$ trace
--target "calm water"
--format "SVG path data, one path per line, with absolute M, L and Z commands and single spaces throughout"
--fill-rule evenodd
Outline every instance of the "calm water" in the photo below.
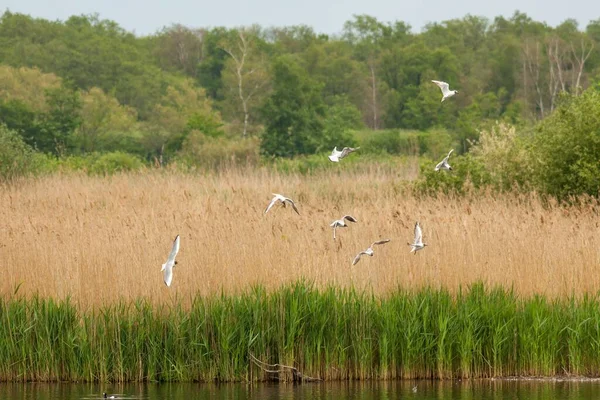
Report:
M 256 384 L 251 386 L 244 384 L 225 384 L 221 385 L 205 384 L 96 385 L 78 384 L 12 384 L 0 383 L 0 399 L 47 400 L 101 399 L 104 391 L 115 395 L 120 399 L 141 399 L 156 400 L 169 399 L 180 400 L 203 399 L 304 399 L 309 400 L 326 399 L 330 400 L 339 399 L 383 400 L 390 399 L 426 399 L 447 400 L 451 399 L 478 400 L 555 400 L 600 399 L 600 382 L 550 382 L 528 381 L 513 382 L 501 381 L 453 382 L 425 382 L 395 381 L 391 382 L 342 383 L 312 383 L 300 385 L 286 384 Z M 416 383 L 417 389 L 415 393 L 412 389 Z

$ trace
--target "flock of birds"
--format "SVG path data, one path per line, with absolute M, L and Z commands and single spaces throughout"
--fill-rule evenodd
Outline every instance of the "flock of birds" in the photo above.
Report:
M 172 248 L 167 260 L 162 266 L 163 280 L 167 287 L 170 287 L 173 279 L 173 268 L 177 263 L 176 259 L 180 246 L 180 237 L 178 234 L 173 242 Z M 300 213 L 294 201 L 290 198 L 280 194 L 272 193 L 273 197 L 262 214 L 268 213 L 278 202 L 284 208 L 289 204 L 294 211 L 299 215 Z M 423 234 L 418 220 L 414 227 L 414 238 L 412 243 L 408 243 L 411 248 L 410 252 L 416 254 L 420 250 L 424 249 L 427 244 L 423 242 Z M 331 162 L 338 162 L 360 148 L 345 147 L 340 151 L 339 152 L 336 146 L 328 157 Z M 372 257 L 374 254 L 374 246 L 381 245 L 388 243 L 392 239 L 385 239 L 374 242 L 365 250 L 358 253 L 352 261 L 352 265 L 356 265 L 364 255 Z M 336 229 L 348 227 L 347 221 L 354 223 L 359 221 L 351 215 L 344 215 L 340 219 L 333 221 L 330 225 L 333 229 L 333 239 L 336 240 Z M 440 89 L 443 95 L 442 102 L 458 93 L 458 90 L 449 90 L 449 84 L 442 81 L 432 80 Z M 452 148 L 444 159 L 435 166 L 434 171 L 444 170 L 451 171 L 452 168 L 448 161 L 453 151 Z

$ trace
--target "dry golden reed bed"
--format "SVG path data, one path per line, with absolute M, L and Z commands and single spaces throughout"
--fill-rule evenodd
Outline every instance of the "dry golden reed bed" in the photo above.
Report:
M 440 196 L 419 199 L 403 188 L 397 174 L 371 172 L 345 173 L 326 172 L 316 176 L 279 175 L 261 170 L 233 170 L 207 176 L 153 173 L 120 175 L 111 177 L 53 176 L 1 188 L 0 199 L 0 256 L 3 272 L 0 294 L 7 295 L 22 283 L 20 292 L 62 297 L 70 293 L 79 303 L 90 305 L 143 296 L 156 301 L 167 301 L 176 296 L 189 299 L 190 295 L 237 291 L 257 282 L 272 288 L 304 276 L 320 285 L 333 284 L 372 288 L 375 293 L 383 294 L 397 287 L 444 286 L 453 289 L 477 280 L 514 287 L 521 294 L 539 293 L 556 296 L 600 290 L 600 244 L 598 204 L 567 208 L 552 204 L 546 207 L 534 196 L 480 195 L 463 198 Z M 171 289 L 164 287 L 160 270 L 176 234 L 181 234 L 181 247 Z M 295 198 L 302 215 L 278 207 L 262 215 L 273 191 Z M 415 220 L 420 220 L 428 247 L 416 255 L 409 254 Z M 329 223 L 347 213 L 356 217 L 360 222 L 339 231 L 339 239 L 334 243 Z M 380 238 L 392 238 L 388 245 L 376 247 L 374 258 L 364 257 L 354 268 L 350 264 L 356 253 Z

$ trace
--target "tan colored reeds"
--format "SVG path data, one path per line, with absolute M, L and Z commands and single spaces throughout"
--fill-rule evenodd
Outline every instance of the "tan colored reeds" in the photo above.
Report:
M 304 277 L 319 284 L 353 285 L 382 294 L 396 287 L 444 286 L 452 289 L 477 281 L 514 287 L 517 292 L 527 294 L 537 292 L 552 296 L 600 290 L 600 220 L 597 203 L 568 208 L 552 204 L 544 206 L 534 195 L 479 195 L 460 198 L 449 196 L 418 198 L 404 190 L 398 177 L 389 173 L 325 173 L 314 176 L 279 175 L 260 170 L 233 170 L 204 176 L 152 173 L 120 175 L 106 178 L 75 175 L 49 177 L 2 188 L 0 195 L 0 255 L 3 277 L 0 283 L 0 294 L 7 295 L 21 283 L 20 292 L 62 297 L 69 294 L 78 302 L 89 305 L 142 296 L 161 301 L 200 294 L 237 291 L 257 282 L 271 288 Z M 181 247 L 171 289 L 164 286 L 160 270 L 176 234 L 181 234 Z M 262 215 L 273 191 L 296 199 L 301 215 L 279 207 Z M 416 255 L 409 254 L 415 220 L 420 220 L 428 247 Z M 382 237 L 393 239 L 388 245 L 376 247 L 374 257 L 365 257 L 353 268 L 351 262 L 356 253 Z M 352 214 L 359 222 L 339 231 L 334 243 L 329 223 L 345 214 Z

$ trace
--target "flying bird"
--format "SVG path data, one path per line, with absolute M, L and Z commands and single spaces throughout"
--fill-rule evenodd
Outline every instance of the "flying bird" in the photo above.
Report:
M 449 90 L 449 84 L 445 82 L 441 81 L 433 80 L 431 81 L 436 84 L 441 90 L 443 95 L 442 102 L 448 98 L 454 96 L 454 95 L 460 93 L 456 90 Z
M 390 239 L 384 239 L 386 240 L 382 240 L 374 242 L 365 250 L 357 254 L 352 263 L 352 265 L 353 265 L 357 264 L 360 259 L 362 255 L 373 256 L 373 246 L 377 245 L 381 245 L 390 242 Z
M 336 228 L 340 228 L 348 226 L 345 221 L 345 220 L 356 223 L 357 221 L 355 218 L 349 215 L 344 215 L 341 219 L 333 221 L 330 225 L 333 229 L 333 238 L 335 241 L 336 237 Z
M 440 169 L 451 170 L 452 170 L 452 167 L 449 165 L 448 160 L 453 151 L 453 149 L 451 149 L 447 156 L 439 163 L 436 165 L 435 170 L 435 171 L 439 171 Z
M 171 285 L 173 276 L 173 269 L 176 264 L 177 266 L 177 262 L 175 259 L 179 250 L 180 244 L 180 237 L 181 236 L 177 235 L 173 242 L 173 246 L 166 263 L 162 264 L 161 271 L 164 271 L 163 278 L 166 285 L 168 288 Z
M 273 193 L 273 198 L 265 210 L 264 213 L 265 214 L 279 201 L 285 208 L 287 202 L 291 205 L 294 211 L 299 215 L 299 212 L 293 200 L 284 196 L 280 194 Z
M 416 252 L 424 248 L 424 247 L 428 245 L 422 241 L 422 230 L 419 224 L 419 222 L 416 222 L 414 230 L 414 244 L 408 243 L 412 248 L 410 252 L 414 252 L 416 256 Z
M 336 148 L 335 146 L 332 152 L 328 157 L 332 162 L 338 162 L 342 159 L 349 155 L 351 153 L 359 149 L 360 149 L 360 147 L 354 148 L 348 147 L 344 147 L 341 152 L 337 150 L 337 146 Z

